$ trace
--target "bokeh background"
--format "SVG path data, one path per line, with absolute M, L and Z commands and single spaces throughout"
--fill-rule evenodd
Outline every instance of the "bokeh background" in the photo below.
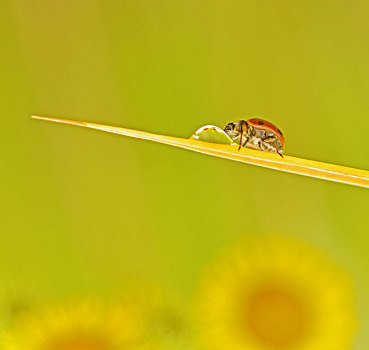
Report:
M 369 315 L 369 247 L 368 224 L 369 193 L 366 189 L 249 166 L 167 146 L 79 128 L 32 120 L 29 115 L 43 115 L 95 122 L 188 138 L 198 127 L 208 124 L 223 126 L 225 122 L 260 116 L 276 124 L 285 134 L 286 154 L 369 170 L 369 83 L 369 3 L 360 0 L 246 1 L 91 0 L 87 1 L 0 0 L 0 143 L 1 151 L 0 290 L 6 295 L 15 293 L 43 300 L 51 300 L 92 293 L 99 294 L 134 280 L 155 282 L 172 290 L 186 303 L 190 301 L 201 271 L 215 253 L 242 235 L 276 233 L 297 238 L 321 249 L 349 273 L 355 285 L 359 328 L 355 349 L 369 348 Z

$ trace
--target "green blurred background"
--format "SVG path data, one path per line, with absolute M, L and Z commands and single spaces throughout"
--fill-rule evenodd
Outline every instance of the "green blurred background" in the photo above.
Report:
M 200 272 L 213 255 L 240 235 L 276 232 L 297 237 L 321 248 L 349 271 L 353 278 L 357 292 L 361 331 L 356 349 L 369 348 L 369 283 L 368 190 L 246 165 L 149 142 L 70 126 L 59 125 L 30 119 L 31 114 L 68 118 L 120 126 L 187 138 L 200 126 L 212 123 L 222 127 L 224 123 L 257 115 L 273 122 L 285 133 L 287 154 L 369 170 L 369 110 L 369 3 L 360 0 L 248 1 L 91 0 L 87 1 L 0 0 L 0 87 L 1 205 L 0 284 L 5 293 L 16 290 L 45 300 L 87 293 L 99 293 L 134 279 L 157 282 L 167 286 L 189 301 Z

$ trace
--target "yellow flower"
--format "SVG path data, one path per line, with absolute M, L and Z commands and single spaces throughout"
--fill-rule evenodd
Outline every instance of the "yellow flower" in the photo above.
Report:
M 352 286 L 346 273 L 315 250 L 297 241 L 280 236 L 264 236 L 243 241 L 229 251 L 209 268 L 200 285 L 195 305 L 196 321 L 198 325 L 200 346 L 205 349 L 218 350 L 224 349 L 231 350 L 279 350 L 284 349 L 309 350 L 350 349 L 354 338 L 356 321 L 353 303 L 354 299 Z
M 96 301 L 72 302 L 54 306 L 45 306 L 37 310 L 33 309 L 20 314 L 14 322 L 14 326 L 0 336 L 1 341 L 0 348 L 4 350 L 155 350 L 188 350 L 190 345 L 183 315 L 180 310 L 179 305 L 159 288 L 146 285 L 142 285 L 135 288 L 131 288 L 109 302 L 103 303 Z
M 72 302 L 67 304 L 51 307 L 45 307 L 41 309 L 26 312 L 15 323 L 13 327 L 2 335 L 2 349 L 11 350 L 107 350 L 133 349 L 140 335 L 140 331 L 135 313 L 131 308 L 121 308 L 113 313 L 106 309 L 101 303 L 95 302 Z
M 131 305 L 135 310 L 139 310 L 139 324 L 141 325 L 142 335 L 140 338 L 140 350 L 186 350 L 191 348 L 191 344 L 187 325 L 187 321 L 182 309 L 182 303 L 178 301 L 176 297 L 154 284 L 145 283 L 136 285 L 130 287 L 112 303 L 117 306 L 121 303 Z

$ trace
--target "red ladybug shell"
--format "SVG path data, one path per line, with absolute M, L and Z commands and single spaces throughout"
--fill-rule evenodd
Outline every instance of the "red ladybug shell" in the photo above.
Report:
M 280 140 L 284 148 L 285 144 L 284 137 L 281 131 L 273 124 L 269 122 L 262 119 L 256 118 L 251 119 L 247 120 L 247 123 L 251 126 L 258 129 L 262 129 L 269 130 L 276 134 Z

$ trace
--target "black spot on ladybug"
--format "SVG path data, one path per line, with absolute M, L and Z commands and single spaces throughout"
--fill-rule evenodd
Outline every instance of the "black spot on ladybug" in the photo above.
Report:
M 263 121 L 259 120 L 258 123 L 258 125 L 263 125 L 265 123 Z
M 278 129 L 278 132 L 282 135 L 283 135 L 280 129 Z

